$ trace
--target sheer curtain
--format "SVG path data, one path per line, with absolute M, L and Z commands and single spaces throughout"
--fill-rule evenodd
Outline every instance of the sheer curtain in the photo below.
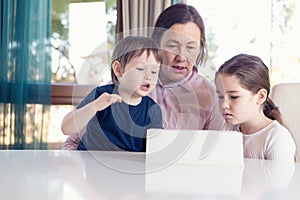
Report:
M 51 0 L 0 0 L 0 38 L 1 42 L 0 51 L 0 131 L 0 149 L 40 149 L 47 148 L 46 144 L 47 124 L 49 112 L 51 89 L 51 54 L 49 45 L 51 33 Z
M 148 27 L 153 27 L 156 19 L 161 12 L 163 10 L 167 7 L 170 6 L 173 1 L 171 0 L 117 0 L 117 35 L 116 39 L 118 40 L 124 37 L 129 35 L 133 35 L 148 36 L 149 32 Z

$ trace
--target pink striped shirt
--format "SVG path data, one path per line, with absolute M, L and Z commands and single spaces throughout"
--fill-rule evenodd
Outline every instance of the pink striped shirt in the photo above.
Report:
M 163 126 L 167 129 L 180 129 L 221 130 L 224 123 L 224 120 L 218 109 L 217 95 L 216 94 L 215 88 L 209 81 L 199 74 L 197 73 L 197 69 L 195 66 L 191 74 L 182 80 L 171 84 L 163 85 L 159 81 L 154 91 L 150 95 L 157 103 L 161 107 L 163 115 Z

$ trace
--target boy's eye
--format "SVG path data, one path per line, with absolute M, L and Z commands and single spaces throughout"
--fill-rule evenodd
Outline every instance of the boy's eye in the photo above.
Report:
M 151 73 L 155 75 L 159 73 L 156 71 L 151 71 Z
M 144 71 L 144 68 L 137 67 L 136 69 L 139 71 Z

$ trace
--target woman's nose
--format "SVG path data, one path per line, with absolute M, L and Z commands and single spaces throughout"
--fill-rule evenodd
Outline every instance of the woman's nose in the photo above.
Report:
M 175 60 L 176 58 L 176 61 L 180 61 L 181 62 L 186 61 L 186 56 L 182 50 L 180 51 L 176 54 Z

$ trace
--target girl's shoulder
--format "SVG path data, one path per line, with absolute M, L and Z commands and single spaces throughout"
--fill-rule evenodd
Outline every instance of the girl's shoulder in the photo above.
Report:
M 290 134 L 289 130 L 278 122 L 277 120 L 273 120 L 270 125 L 270 128 L 273 132 L 278 134 L 283 133 L 288 133 Z
M 278 122 L 279 121 L 273 120 L 271 124 L 269 126 L 268 131 L 268 135 L 269 139 L 274 138 L 272 139 L 276 138 L 280 140 L 290 139 L 288 140 L 292 139 L 292 136 L 289 130 Z

